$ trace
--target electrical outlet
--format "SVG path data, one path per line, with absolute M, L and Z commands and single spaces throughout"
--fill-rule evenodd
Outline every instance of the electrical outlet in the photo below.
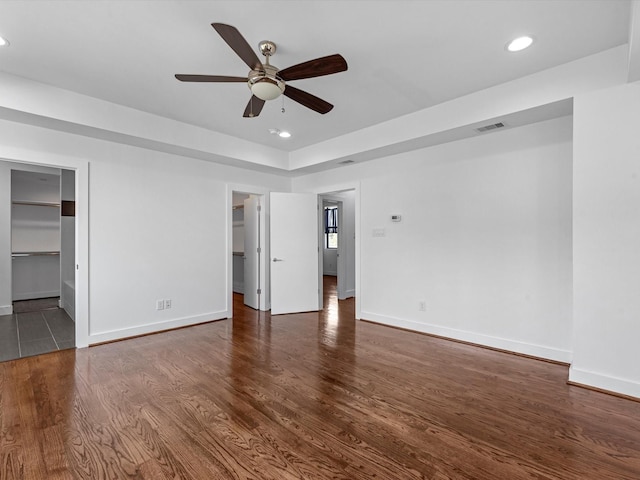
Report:
M 421 311 L 426 311 L 426 301 L 422 300 L 418 302 L 418 310 Z
M 164 302 L 164 308 L 167 309 L 171 309 L 172 305 L 172 300 L 170 299 L 165 299 Z
M 164 301 L 160 299 L 156 301 L 156 310 L 163 310 L 165 307 Z

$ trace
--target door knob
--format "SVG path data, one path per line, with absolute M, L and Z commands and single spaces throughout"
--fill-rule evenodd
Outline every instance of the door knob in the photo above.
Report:
M 283 259 L 279 259 L 274 257 L 273 260 L 273 262 L 279 262 L 283 261 Z

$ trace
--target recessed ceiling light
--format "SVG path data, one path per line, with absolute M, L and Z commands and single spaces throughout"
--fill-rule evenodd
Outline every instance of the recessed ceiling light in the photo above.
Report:
M 516 38 L 508 43 L 506 46 L 506 49 L 511 52 L 515 52 L 523 50 L 531 46 L 534 40 L 533 36 L 527 35 L 528 36 L 523 36 Z
M 9 41 L 4 38 L 0 36 L 0 47 L 5 46 L 9 46 Z
M 270 134 L 277 135 L 282 138 L 287 138 L 291 137 L 291 133 L 290 133 L 287 131 L 282 131 L 278 129 L 272 128 L 270 129 L 269 130 Z

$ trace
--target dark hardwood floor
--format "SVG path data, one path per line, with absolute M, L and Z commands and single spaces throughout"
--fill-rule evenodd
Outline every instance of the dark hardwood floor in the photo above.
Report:
M 0 479 L 332 479 L 640 479 L 640 403 L 567 385 L 567 367 L 354 320 L 354 302 L 327 298 L 324 312 L 272 317 L 243 307 L 238 297 L 234 306 L 236 318 L 79 350 L 69 350 L 0 363 Z

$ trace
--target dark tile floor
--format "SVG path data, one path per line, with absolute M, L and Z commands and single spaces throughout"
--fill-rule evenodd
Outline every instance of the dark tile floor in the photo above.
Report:
M 0 316 L 0 362 L 75 347 L 75 324 L 63 309 L 57 308 L 50 308 L 45 310 L 16 313 L 10 315 Z

